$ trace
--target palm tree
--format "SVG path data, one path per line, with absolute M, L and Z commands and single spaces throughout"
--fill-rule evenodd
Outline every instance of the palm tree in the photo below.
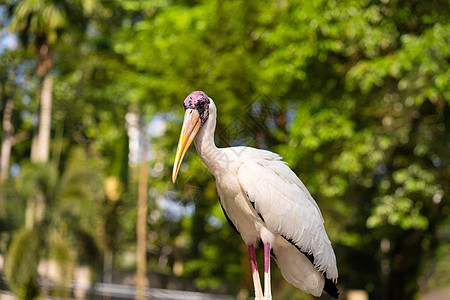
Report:
M 101 232 L 102 216 L 101 212 L 102 202 L 105 198 L 103 174 L 87 160 L 81 152 L 75 152 L 68 161 L 66 170 L 60 177 L 57 169 L 51 164 L 31 164 L 23 168 L 15 183 L 16 198 L 26 199 L 34 205 L 37 217 L 35 225 L 30 229 L 25 226 L 14 235 L 8 251 L 5 272 L 12 291 L 21 299 L 32 299 L 38 297 L 41 292 L 38 283 L 37 267 L 42 258 L 47 258 L 56 261 L 59 267 L 62 277 L 56 285 L 60 287 L 55 293 L 63 297 L 67 292 L 64 288 L 70 280 L 76 263 L 86 263 L 92 265 L 99 262 L 101 244 Z M 46 210 L 39 209 L 45 205 Z
M 31 149 L 31 161 L 35 163 L 47 163 L 49 156 L 49 151 L 51 127 L 52 97 L 52 89 L 53 81 L 51 71 L 53 65 L 52 54 L 52 49 L 56 44 L 60 36 L 65 33 L 84 33 L 88 21 L 87 17 L 92 11 L 96 2 L 87 0 L 69 1 L 59 1 L 53 0 L 45 1 L 25 0 L 19 1 L 11 0 L 7 0 L 7 5 L 9 9 L 11 19 L 8 26 L 11 31 L 17 32 L 23 47 L 27 47 L 33 44 L 37 62 L 36 67 L 36 72 L 40 79 L 39 91 L 38 95 L 40 104 L 39 121 L 37 132 L 33 137 Z M 31 201 L 27 206 L 26 212 L 27 216 L 27 225 L 30 230 L 34 225 L 38 207 L 33 206 Z M 45 210 L 45 206 L 41 208 Z
M 6 0 L 10 12 L 11 20 L 9 24 L 9 29 L 14 32 L 18 33 L 21 43 L 25 48 L 34 41 L 34 49 L 36 57 L 36 72 L 40 79 L 39 94 L 40 111 L 38 132 L 32 146 L 31 159 L 34 162 L 48 162 L 51 122 L 52 92 L 52 87 L 53 81 L 51 71 L 53 65 L 52 54 L 52 50 L 61 35 L 67 32 L 77 33 L 85 31 L 87 22 L 87 16 L 92 12 L 95 5 L 95 1 L 82 0 L 74 1 L 60 1 L 50 0 L 46 1 L 24 0 L 19 1 L 11 0 Z
M 39 96 L 40 108 L 39 127 L 37 137 L 33 144 L 31 159 L 35 162 L 46 162 L 48 159 L 51 117 L 52 89 L 52 78 L 50 72 L 52 66 L 51 47 L 56 41 L 58 31 L 66 26 L 66 22 L 65 11 L 59 7 L 52 1 L 41 1 L 26 0 L 22 1 L 9 1 L 11 16 L 11 21 L 9 25 L 10 30 L 19 33 L 20 40 L 25 47 L 29 45 L 30 40 L 34 38 L 35 49 L 37 61 L 37 73 L 40 78 L 40 91 Z

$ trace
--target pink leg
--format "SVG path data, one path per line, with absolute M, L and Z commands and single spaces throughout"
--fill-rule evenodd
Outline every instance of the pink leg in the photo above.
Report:
M 255 299 L 257 300 L 261 300 L 263 299 L 263 295 L 260 280 L 257 264 L 256 258 L 254 245 L 248 245 L 248 249 L 250 258 L 251 266 L 255 292 Z
M 271 300 L 272 298 L 271 292 L 270 273 L 270 253 L 271 247 L 269 243 L 264 243 L 264 286 L 265 284 L 264 293 L 264 299 L 267 300 Z
M 271 248 L 269 243 L 265 243 L 264 246 L 264 255 L 265 269 L 265 273 L 268 273 L 270 270 L 270 248 Z

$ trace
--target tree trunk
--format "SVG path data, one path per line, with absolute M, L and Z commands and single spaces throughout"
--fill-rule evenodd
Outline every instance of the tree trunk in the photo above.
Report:
M 40 86 L 40 93 L 39 104 L 40 102 L 39 126 L 36 141 L 33 140 L 31 155 L 32 162 L 47 162 L 49 155 L 50 134 L 51 124 L 52 94 L 52 75 L 49 73 L 52 66 L 52 60 L 46 34 L 42 33 L 37 33 L 36 38 L 36 43 L 38 51 L 37 56 L 37 74 L 41 77 Z
M 415 231 L 411 230 L 406 232 L 395 241 L 393 249 L 390 255 L 390 269 L 388 279 L 388 292 L 387 299 L 398 300 L 402 300 L 413 299 L 418 289 L 417 279 L 420 271 L 420 264 L 417 262 L 424 258 L 422 246 L 424 235 L 423 231 Z
M 146 271 L 147 271 L 146 246 L 146 234 L 147 212 L 148 177 L 148 169 L 149 171 L 147 156 L 147 139 L 143 138 L 145 134 L 144 130 L 141 127 L 140 134 L 141 135 L 140 142 L 141 144 L 139 180 L 138 191 L 138 204 L 137 211 L 138 209 L 137 224 L 137 262 L 136 285 L 136 300 L 150 299 L 145 297 L 145 288 L 147 284 Z
M 2 97 L 4 102 L 3 119 L 3 127 L 1 148 L 0 163 L 0 184 L 6 181 L 9 175 L 9 170 L 11 150 L 13 142 L 13 134 L 14 130 L 12 122 L 12 115 L 14 103 L 12 98 L 5 94 L 2 89 Z
M 49 157 L 50 129 L 51 131 L 52 94 L 52 75 L 48 74 L 42 78 L 41 92 L 40 101 L 40 109 L 39 126 L 35 156 L 33 159 L 33 162 L 47 162 Z
M 110 290 L 111 292 L 112 276 L 112 270 L 113 254 L 111 249 L 107 246 L 104 252 L 103 276 L 103 281 L 105 284 L 109 284 L 109 287 L 103 296 L 103 299 L 111 299 L 111 295 Z
M 31 156 L 30 158 L 33 163 L 47 163 L 49 155 L 50 134 L 51 124 L 52 90 L 52 76 L 49 72 L 52 66 L 52 60 L 46 34 L 41 32 L 36 33 L 37 63 L 37 73 L 41 78 L 40 82 L 39 99 L 40 108 L 39 117 L 39 124 L 37 134 L 33 136 L 31 148 Z M 30 198 L 28 199 L 25 213 L 25 227 L 30 230 L 34 228 L 35 224 L 41 221 L 46 209 L 46 204 L 44 199 L 35 196 L 35 199 Z
M 50 130 L 51 126 L 52 83 L 52 76 L 47 73 L 42 80 L 41 89 L 40 114 L 38 135 L 33 137 L 31 153 L 31 161 L 34 163 L 47 163 L 49 155 Z M 26 210 L 26 228 L 31 230 L 36 222 L 40 222 L 46 210 L 46 204 L 44 199 L 37 198 L 37 200 L 28 199 Z

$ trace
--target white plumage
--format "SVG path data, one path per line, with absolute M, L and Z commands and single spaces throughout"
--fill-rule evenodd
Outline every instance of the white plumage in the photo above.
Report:
M 251 257 L 253 246 L 261 242 L 271 248 L 284 278 L 294 286 L 315 296 L 320 296 L 324 287 L 326 278 L 334 284 L 337 280 L 338 274 L 335 255 L 324 227 L 324 221 L 318 206 L 303 183 L 277 154 L 268 151 L 247 147 L 217 148 L 214 143 L 214 134 L 216 123 L 216 107 L 213 101 L 202 92 L 192 92 L 185 101 L 185 119 L 192 123 L 190 128 L 196 132 L 189 132 L 188 125 L 183 124 L 182 136 L 186 136 L 183 145 L 181 136 L 175 163 L 173 180 L 175 180 L 181 160 L 189 145 L 189 140 L 193 140 L 199 156 L 215 177 L 221 205 L 228 219 L 240 234 L 249 248 Z M 265 265 L 265 299 L 271 299 L 270 284 L 270 272 Z M 253 274 L 256 298 L 261 298 L 259 276 Z M 206 118 L 202 119 L 205 113 L 202 109 L 201 98 L 207 105 Z M 199 125 L 190 120 L 198 115 Z M 307 256 L 312 254 L 313 264 Z M 201 109 L 196 113 L 197 105 Z
M 338 277 L 334 253 L 324 227 L 324 222 L 318 206 L 302 183 L 286 164 L 278 156 L 275 160 L 259 159 L 243 163 L 238 172 L 241 189 L 247 194 L 250 201 L 255 203 L 255 209 L 258 214 L 262 215 L 265 225 L 269 230 L 291 240 L 304 252 L 314 256 L 314 265 L 321 271 L 326 272 L 329 278 L 335 281 Z

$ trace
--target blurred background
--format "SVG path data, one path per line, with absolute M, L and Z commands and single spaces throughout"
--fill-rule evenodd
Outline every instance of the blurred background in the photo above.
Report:
M 177 299 L 221 299 L 248 299 L 253 295 L 249 260 L 245 245 L 227 223 L 219 205 L 214 180 L 192 147 L 188 152 L 175 186 L 171 181 L 172 165 L 184 112 L 182 102 L 192 90 L 203 90 L 214 100 L 218 109 L 216 144 L 221 147 L 243 145 L 277 151 L 302 180 L 320 205 L 336 255 L 340 274 L 338 285 L 344 300 L 358 294 L 361 299 L 450 299 L 450 67 L 450 7 L 448 1 L 394 0 L 326 0 L 233 1 L 3 0 L 0 5 L 0 85 L 1 107 L 0 208 L 0 273 L 2 297 L 25 299 L 71 298 L 108 299 L 145 298 L 170 299 L 156 294 L 171 290 L 200 291 L 208 294 L 181 293 Z M 288 285 L 274 267 L 273 282 L 274 299 L 313 299 Z

